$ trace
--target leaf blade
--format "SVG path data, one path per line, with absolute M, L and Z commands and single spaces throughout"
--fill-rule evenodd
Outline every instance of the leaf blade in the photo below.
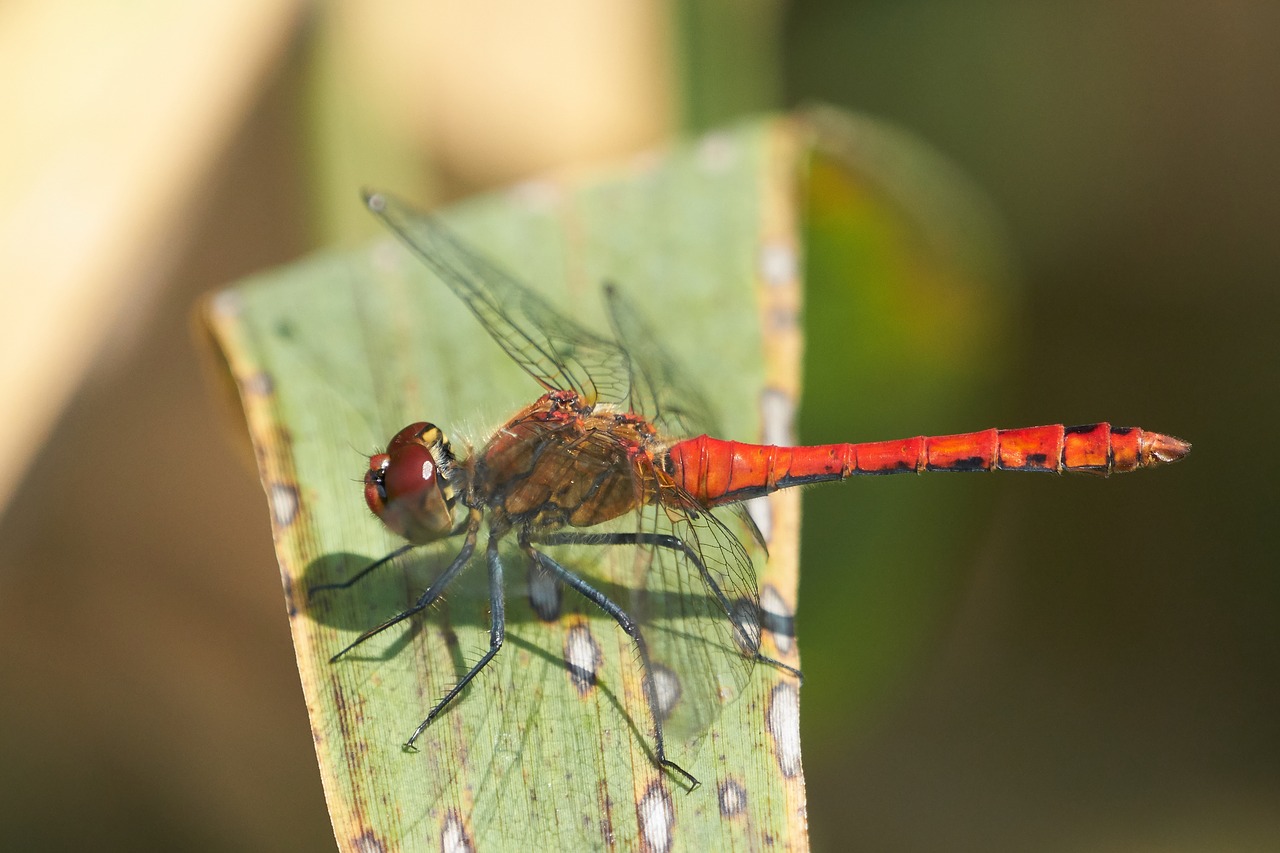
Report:
M 419 755 L 406 755 L 398 748 L 432 703 L 430 678 L 456 670 L 476 653 L 462 637 L 483 634 L 484 615 L 461 596 L 355 659 L 329 667 L 326 659 L 356 633 L 411 601 L 446 557 L 442 547 L 389 567 L 345 596 L 309 601 L 306 586 L 341 579 L 397 545 L 362 508 L 352 479 L 361 469 L 351 446 L 367 452 L 410 419 L 449 423 L 483 414 L 491 423 L 533 397 L 537 390 L 416 262 L 382 240 L 364 252 L 323 256 L 247 283 L 211 302 L 210 320 L 238 380 L 273 505 L 274 527 L 301 671 L 335 830 L 344 849 L 375 841 L 390 849 L 435 846 L 445 837 L 466 838 L 479 850 L 512 843 L 637 847 L 642 839 L 677 832 L 682 843 L 758 845 L 765 837 L 806 848 L 800 764 L 779 761 L 779 734 L 769 734 L 770 708 L 792 706 L 778 677 L 757 671 L 748 696 L 728 708 L 697 756 L 673 756 L 703 779 L 705 789 L 688 798 L 651 763 L 651 736 L 629 644 L 611 621 L 575 603 L 557 623 L 543 623 L 516 597 L 508 647 L 424 736 Z M 670 305 L 727 330 L 713 350 L 736 370 L 718 384 L 731 435 L 759 438 L 763 414 L 733 401 L 759 399 L 765 368 L 758 345 L 759 242 L 765 220 L 785 231 L 794 170 L 792 131 L 784 122 L 747 124 L 672 153 L 649 167 L 580 182 L 543 185 L 553 199 L 505 194 L 452 210 L 449 220 L 469 239 L 535 282 L 566 284 L 576 303 L 574 315 L 607 330 L 601 300 L 580 298 L 607 277 L 664 309 L 680 356 L 706 359 L 707 337 L 671 318 Z M 597 687 L 584 699 L 561 662 L 572 632 L 587 632 L 599 649 Z M 791 559 L 790 579 L 764 578 L 784 600 L 794 602 L 794 540 L 775 547 L 771 567 Z M 743 807 L 724 812 L 724 792 Z

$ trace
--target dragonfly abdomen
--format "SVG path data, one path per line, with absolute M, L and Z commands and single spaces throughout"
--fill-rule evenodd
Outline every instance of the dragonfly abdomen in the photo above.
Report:
M 1080 472 L 1107 475 L 1174 461 L 1185 455 L 1191 446 L 1175 438 L 1135 428 L 1113 427 L 1107 422 L 1077 426 L 1054 425 L 1004 430 L 992 429 L 971 433 L 943 436 L 921 436 L 891 441 L 794 447 L 747 444 L 702 436 L 675 444 L 668 452 L 668 465 L 676 482 L 707 505 L 734 503 L 789 487 L 866 475 L 952 471 L 1020 470 L 1061 473 Z

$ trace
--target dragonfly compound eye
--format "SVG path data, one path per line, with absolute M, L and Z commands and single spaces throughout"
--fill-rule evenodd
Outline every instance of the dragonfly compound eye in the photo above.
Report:
M 435 488 L 437 477 L 437 465 L 428 448 L 416 445 L 400 448 L 391 458 L 383 474 L 383 486 L 389 502 L 413 500 Z
M 400 431 L 389 443 L 386 453 L 371 456 L 365 479 L 365 499 L 371 510 L 394 532 L 415 544 L 431 542 L 448 534 L 453 528 L 453 492 L 448 480 L 453 460 L 447 444 L 439 430 L 430 424 L 416 423 Z

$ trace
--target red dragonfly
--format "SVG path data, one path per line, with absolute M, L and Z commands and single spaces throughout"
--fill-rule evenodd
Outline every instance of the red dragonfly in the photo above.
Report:
M 613 337 L 600 336 L 558 312 L 536 294 L 457 237 L 437 219 L 415 211 L 387 194 L 369 194 L 366 204 L 469 308 L 494 340 L 544 389 L 544 394 L 509 420 L 477 451 L 462 459 L 436 425 L 418 421 L 397 432 L 384 452 L 370 456 L 363 491 L 370 510 L 408 543 L 345 581 L 312 589 L 345 588 L 412 548 L 453 536 L 462 537 L 460 552 L 411 607 L 363 633 L 330 660 L 431 606 L 474 557 L 484 520 L 490 604 L 489 648 L 430 711 L 405 744 L 408 748 L 500 650 L 506 633 L 501 540 L 513 535 L 531 571 L 575 590 L 614 619 L 636 647 L 644 696 L 653 725 L 655 763 L 697 786 L 698 779 L 666 755 L 669 736 L 698 734 L 712 723 L 723 705 L 743 688 L 753 664 L 761 660 L 800 678 L 800 670 L 761 654 L 761 612 L 753 562 L 741 539 L 759 535 L 742 502 L 781 489 L 866 474 L 1007 470 L 1111 474 L 1176 461 L 1189 452 L 1189 443 L 1157 433 L 1100 423 L 1071 427 L 1058 425 L 866 443 L 795 447 L 760 446 L 716 438 L 703 399 L 656 342 L 651 330 L 613 286 L 604 287 Z M 632 590 L 625 608 L 549 553 L 564 545 L 632 548 L 633 577 L 608 579 Z

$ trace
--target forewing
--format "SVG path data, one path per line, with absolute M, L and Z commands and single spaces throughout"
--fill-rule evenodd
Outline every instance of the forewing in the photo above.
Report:
M 561 314 L 534 291 L 461 239 L 438 218 L 415 210 L 389 193 L 366 193 L 366 205 L 462 300 L 506 353 L 547 390 L 575 390 L 587 406 L 600 402 L 624 404 L 630 395 L 630 373 L 626 355 L 616 343 L 591 332 Z
M 629 403 L 631 410 L 644 416 L 658 427 L 664 437 L 674 439 L 690 438 L 702 434 L 717 435 L 720 431 L 702 390 L 659 343 L 653 327 L 646 321 L 638 308 L 614 285 L 606 283 L 604 290 L 606 307 L 617 341 L 628 357 L 631 374 Z

